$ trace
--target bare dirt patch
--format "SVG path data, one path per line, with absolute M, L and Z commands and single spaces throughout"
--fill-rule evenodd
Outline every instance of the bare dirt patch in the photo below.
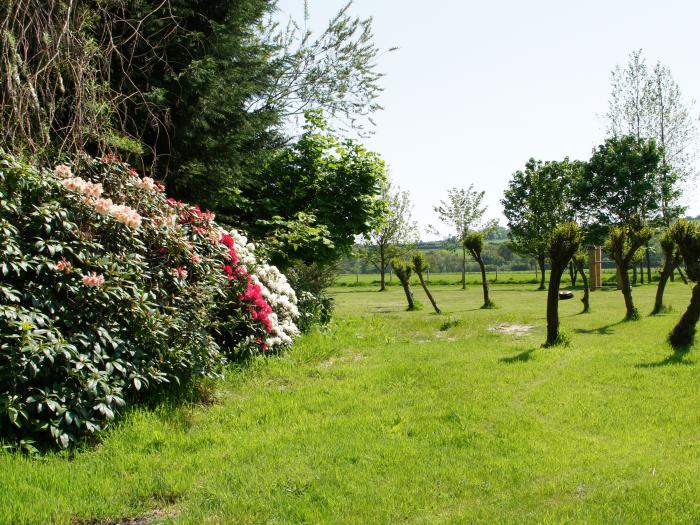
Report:
M 489 328 L 489 332 L 510 335 L 521 337 L 530 334 L 534 326 L 522 324 L 508 323 L 500 323 L 496 325 Z

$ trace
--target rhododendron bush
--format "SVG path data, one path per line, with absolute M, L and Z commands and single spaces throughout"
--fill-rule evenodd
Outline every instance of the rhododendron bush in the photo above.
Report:
M 82 159 L 74 165 L 60 165 L 51 170 L 38 170 L 3 154 L 0 160 L 0 438 L 15 444 L 52 441 L 63 448 L 105 428 L 128 402 L 141 400 L 167 385 L 218 374 L 227 360 L 249 353 L 270 352 L 290 344 L 297 332 L 296 296 L 283 274 L 256 258 L 255 249 L 240 232 L 222 230 L 210 212 L 165 197 L 162 185 L 140 174 L 111 155 L 99 160 Z

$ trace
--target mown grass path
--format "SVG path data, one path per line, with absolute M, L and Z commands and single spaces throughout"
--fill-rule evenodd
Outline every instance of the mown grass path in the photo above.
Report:
M 525 285 L 501 285 L 492 290 L 497 310 L 480 310 L 481 291 L 476 285 L 464 292 L 452 287 L 435 288 L 435 296 L 445 314 L 403 311 L 402 292 L 397 287 L 380 294 L 367 289 L 337 288 L 338 313 L 330 331 L 305 336 L 293 351 L 283 358 L 261 359 L 227 377 L 213 406 L 164 406 L 154 411 L 135 411 L 98 446 L 78 452 L 72 460 L 60 454 L 33 460 L 0 452 L 0 523 L 118 523 L 119 518 L 145 516 L 152 523 L 529 523 L 556 522 L 607 523 L 697 523 L 700 519 L 700 371 L 695 350 L 675 356 L 664 339 L 690 298 L 690 288 L 673 283 L 667 293 L 675 312 L 624 324 L 623 298 L 615 290 L 592 293 L 592 314 L 580 315 L 579 300 L 561 302 L 562 326 L 571 339 L 571 346 L 543 349 L 545 294 Z M 524 337 L 489 331 L 500 322 L 534 326 Z M 641 312 L 650 312 L 655 288 L 648 286 L 633 290 Z M 459 324 L 441 330 L 449 318 Z

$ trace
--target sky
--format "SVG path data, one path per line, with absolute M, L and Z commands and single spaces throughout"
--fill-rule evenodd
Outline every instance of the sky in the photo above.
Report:
M 412 194 L 414 217 L 421 227 L 424 239 L 435 238 L 426 232 L 427 225 L 439 226 L 440 233 L 448 234 L 450 229 L 441 225 L 433 209 L 446 195 L 448 188 L 473 186 L 486 192 L 487 218 L 496 218 L 505 226 L 500 199 L 513 172 L 523 168 L 530 156 L 542 160 L 589 159 L 593 148 L 605 139 L 605 120 L 610 90 L 610 72 L 616 64 L 625 64 L 631 51 L 641 48 L 649 66 L 659 60 L 670 69 L 688 104 L 700 97 L 700 3 L 696 0 L 618 0 L 574 2 L 569 0 L 439 0 L 432 2 L 412 0 L 354 0 L 351 13 L 359 17 L 372 17 L 376 44 L 384 50 L 397 45 L 400 50 L 380 55 L 377 68 L 386 75 L 382 82 L 384 90 L 379 101 L 385 109 L 374 116 L 377 125 L 372 136 L 363 140 L 368 148 L 381 154 L 388 164 L 392 181 Z M 310 28 L 317 34 L 337 10 L 346 4 L 346 0 L 310 0 Z M 301 20 L 304 0 L 279 0 L 280 16 L 291 15 Z M 684 200 L 690 215 L 700 215 L 700 194 L 695 187 L 686 189 Z M 696 118 L 700 113 L 700 103 L 691 109 Z

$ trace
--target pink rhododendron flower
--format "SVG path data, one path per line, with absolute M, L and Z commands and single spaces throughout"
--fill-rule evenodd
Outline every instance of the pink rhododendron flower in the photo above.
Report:
M 149 191 L 156 191 L 156 185 L 153 179 L 149 177 L 138 178 L 135 184 L 138 188 Z
M 94 204 L 96 211 L 102 215 L 109 215 L 110 211 L 114 205 L 111 199 L 98 198 Z
M 188 275 L 187 271 L 184 267 L 180 266 L 179 267 L 171 269 L 170 272 L 174 277 L 181 279 L 186 279 Z
M 197 264 L 201 263 L 202 259 L 200 255 L 196 253 L 193 252 L 191 255 L 191 261 L 196 264 Z
M 111 151 L 107 153 L 101 158 L 102 162 L 107 163 L 116 162 L 120 161 L 120 157 L 116 154 L 115 153 Z
M 82 281 L 85 286 L 90 287 L 99 287 L 103 285 L 105 281 L 104 275 L 94 272 L 88 272 L 85 276 L 84 274 Z
M 64 258 L 63 258 L 55 264 L 58 270 L 64 273 L 68 274 L 72 272 L 73 268 L 72 264 Z
M 57 165 L 54 169 L 54 174 L 59 177 L 63 179 L 74 177 L 73 176 L 72 170 L 70 166 L 66 164 Z

